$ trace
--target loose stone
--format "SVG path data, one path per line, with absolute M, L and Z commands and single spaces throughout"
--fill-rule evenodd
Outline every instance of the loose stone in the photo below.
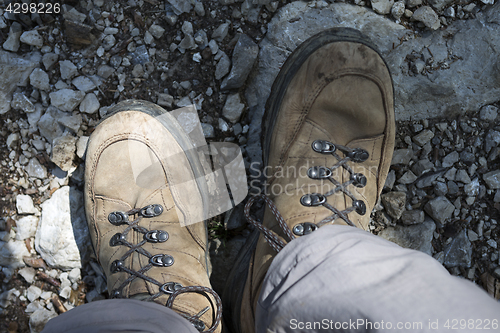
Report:
M 381 195 L 381 200 L 387 212 L 390 216 L 396 220 L 400 218 L 402 214 L 405 209 L 406 201 L 406 193 L 393 191 L 394 192 L 389 192 Z
M 438 197 L 431 200 L 425 205 L 424 210 L 437 222 L 444 224 L 450 219 L 452 215 L 455 208 L 451 202 L 447 198 L 443 196 Z

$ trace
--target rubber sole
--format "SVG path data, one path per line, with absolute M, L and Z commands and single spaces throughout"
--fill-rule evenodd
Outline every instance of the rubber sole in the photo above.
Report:
M 311 37 L 294 50 L 284 63 L 272 86 L 270 95 L 266 103 L 262 124 L 262 131 L 263 135 L 262 140 L 263 158 L 264 166 L 268 165 L 270 143 L 278 112 L 289 84 L 302 65 L 309 57 L 313 53 L 318 49 L 328 44 L 336 42 L 353 42 L 362 44 L 368 46 L 381 56 L 377 48 L 367 37 L 357 30 L 349 28 L 333 28 L 324 31 Z M 234 333 L 238 333 L 242 332 L 240 319 L 242 303 L 242 297 L 248 275 L 249 266 L 259 237 L 259 232 L 255 229 L 240 251 L 232 270 L 229 274 L 222 298 L 224 307 L 226 311 L 223 313 L 225 327 L 228 332 Z

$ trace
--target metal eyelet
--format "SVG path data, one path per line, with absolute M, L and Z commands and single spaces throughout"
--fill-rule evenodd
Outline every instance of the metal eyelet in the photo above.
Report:
M 124 244 L 124 241 L 126 241 L 126 237 L 122 234 L 120 233 L 116 233 L 116 234 L 112 236 L 109 243 L 111 247 L 112 247 Z
M 367 185 L 367 180 L 366 176 L 360 173 L 355 173 L 351 175 L 351 180 L 353 181 L 353 185 L 356 187 L 361 188 Z
M 161 291 L 167 294 L 171 294 L 176 291 L 183 287 L 183 285 L 179 283 L 175 282 L 167 282 L 160 287 L 160 291 Z
M 307 194 L 302 196 L 300 200 L 301 204 L 308 207 L 321 205 L 326 202 L 326 197 L 321 194 L 314 193 L 312 194 Z
M 315 152 L 327 154 L 325 153 L 333 153 L 336 149 L 335 145 L 332 143 L 328 141 L 324 140 L 315 140 L 312 144 L 312 148 Z
M 158 216 L 163 213 L 163 208 L 161 205 L 157 204 L 154 204 L 146 206 L 140 210 L 139 214 L 144 217 L 149 218 L 150 218 Z
M 129 222 L 128 215 L 127 213 L 120 211 L 116 211 L 111 213 L 108 215 L 108 221 L 112 224 L 117 226 L 123 224 L 125 224 Z
M 314 166 L 308 169 L 308 176 L 312 179 L 324 179 L 328 178 L 332 176 L 332 170 L 323 166 Z
M 204 331 L 206 327 L 203 321 L 199 320 L 200 319 L 196 319 L 191 322 L 191 323 L 199 332 L 203 332 Z
M 112 262 L 110 269 L 111 273 L 116 273 L 122 271 L 122 269 L 124 266 L 124 265 L 123 261 L 117 260 L 116 260 Z
M 122 294 L 121 290 L 114 290 L 110 295 L 111 298 L 122 298 Z
M 366 211 L 366 207 L 365 203 L 361 200 L 354 200 L 353 203 L 353 207 L 354 207 L 356 212 L 360 215 L 365 215 Z
M 365 161 L 369 158 L 369 154 L 366 150 L 359 148 L 354 148 L 349 154 L 348 152 L 348 156 L 353 162 L 357 163 L 360 163 Z
M 169 237 L 169 235 L 166 231 L 160 230 L 152 230 L 144 234 L 144 239 L 149 242 L 154 243 L 161 243 L 167 241 Z
M 295 235 L 299 236 L 303 236 L 311 233 L 317 229 L 318 228 L 316 224 L 309 222 L 303 222 L 305 223 L 300 223 L 294 226 L 292 230 Z
M 174 263 L 174 259 L 171 255 L 165 254 L 159 254 L 152 256 L 149 261 L 149 262 L 155 266 L 164 267 L 168 267 L 173 265 Z

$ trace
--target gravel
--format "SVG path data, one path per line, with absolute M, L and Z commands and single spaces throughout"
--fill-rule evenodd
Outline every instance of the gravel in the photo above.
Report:
M 500 208 L 500 127 L 497 123 L 499 102 L 495 73 L 499 41 L 490 36 L 490 25 L 498 21 L 499 4 L 492 0 L 452 2 L 448 0 L 370 1 L 349 0 L 345 3 L 328 1 L 186 1 L 180 0 L 120 1 L 84 0 L 68 2 L 59 15 L 20 16 L 0 15 L 0 120 L 0 166 L 2 170 L 0 232 L 0 331 L 40 332 L 47 320 L 59 314 L 51 299 L 56 297 L 67 310 L 88 301 L 107 298 L 106 286 L 101 269 L 91 257 L 82 200 L 85 148 L 93 128 L 107 113 L 108 108 L 121 100 L 135 98 L 152 101 L 170 110 L 195 103 L 206 140 L 239 143 L 246 167 L 261 161 L 260 148 L 262 112 L 274 78 L 288 54 L 310 35 L 332 26 L 349 26 L 361 29 L 379 46 L 389 65 L 395 82 L 397 131 L 396 147 L 381 200 L 372 214 L 371 231 L 403 246 L 417 249 L 433 256 L 452 273 L 480 284 L 484 276 L 491 277 L 500 266 L 497 240 L 500 234 L 497 222 Z M 214 287 L 220 292 L 236 254 L 250 232 L 239 206 L 215 221 L 210 232 Z M 223 235 L 213 233 L 217 227 L 232 231 Z

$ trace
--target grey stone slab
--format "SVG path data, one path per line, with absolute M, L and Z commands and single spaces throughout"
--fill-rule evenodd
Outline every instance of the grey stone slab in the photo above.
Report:
M 396 225 L 395 227 L 389 227 L 381 231 L 379 234 L 382 238 L 393 242 L 403 247 L 417 250 L 432 255 L 432 244 L 433 234 L 436 228 L 435 223 L 428 217 L 423 223 L 407 226 Z
M 246 91 L 246 97 L 250 111 L 251 127 L 249 134 L 247 150 L 251 159 L 256 162 L 261 160 L 260 138 L 261 140 L 260 126 L 265 104 L 270 92 L 271 85 L 281 66 L 292 51 L 308 38 L 324 30 L 334 27 L 348 27 L 355 28 L 368 35 L 381 51 L 392 73 L 395 89 L 396 120 L 415 120 L 470 111 L 476 111 L 482 106 L 496 102 L 500 93 L 500 36 L 497 32 L 500 19 L 500 2 L 477 14 L 477 19 L 455 21 L 444 30 L 426 31 L 422 36 L 418 36 L 387 18 L 378 15 L 368 8 L 342 3 L 332 3 L 323 8 L 312 8 L 305 2 L 295 1 L 281 8 L 269 23 L 267 36 L 260 42 L 259 60 Z M 413 75 L 409 70 L 406 57 L 414 52 L 422 54 L 428 45 L 437 45 L 441 48 L 440 57 L 447 51 L 448 56 L 439 68 L 427 75 Z

